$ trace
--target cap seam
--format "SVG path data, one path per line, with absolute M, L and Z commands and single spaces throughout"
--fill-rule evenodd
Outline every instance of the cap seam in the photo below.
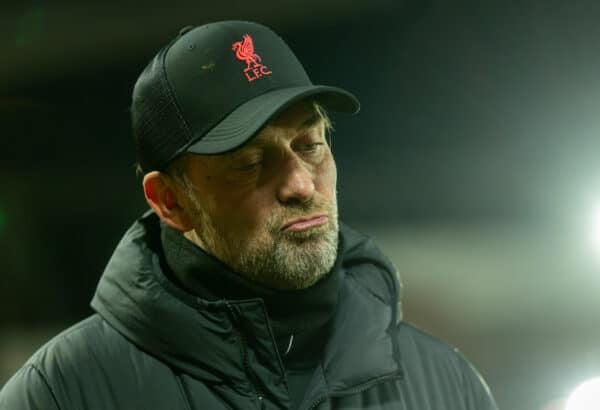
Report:
M 196 138 L 185 118 L 176 98 L 172 97 L 177 113 L 180 119 L 184 122 L 184 126 L 187 133 L 188 140 L 178 149 L 174 152 L 166 162 L 167 164 L 180 154 L 185 153 L 190 146 L 201 140 L 214 128 L 238 107 L 244 103 L 241 103 L 219 119 L 218 121 Z M 167 75 L 166 68 L 166 54 L 178 39 L 175 39 L 169 46 L 163 56 L 163 62 L 162 66 L 164 73 L 165 80 L 167 83 L 167 88 L 170 94 L 173 93 L 170 82 Z M 229 31 L 227 32 L 233 31 L 225 24 L 223 25 L 222 29 Z M 224 21 L 221 23 L 229 23 L 229 21 Z M 199 26 L 198 28 L 202 28 L 205 26 Z
M 170 49 L 174 44 L 176 40 L 168 46 L 164 53 L 162 57 L 162 67 L 161 67 L 163 74 L 161 80 L 164 81 L 167 92 L 167 96 L 174 106 L 176 111 L 177 115 L 182 122 L 185 130 L 188 142 L 192 140 L 193 135 L 190 128 L 188 123 L 179 105 L 167 74 L 166 65 L 166 56 Z M 167 163 L 175 156 L 173 155 L 165 162 Z

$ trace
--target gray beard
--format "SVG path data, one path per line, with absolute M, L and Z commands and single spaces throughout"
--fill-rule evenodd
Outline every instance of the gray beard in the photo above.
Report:
M 252 280 L 277 289 L 303 289 L 312 286 L 332 269 L 336 259 L 338 244 L 337 222 L 334 229 L 329 229 L 321 234 L 303 238 L 298 235 L 294 236 L 281 234 L 269 247 L 246 251 L 239 254 L 239 258 L 233 266 L 239 272 Z
M 279 230 L 283 218 L 274 216 L 266 223 L 269 239 L 252 242 L 233 237 L 217 227 L 210 215 L 203 209 L 195 196 L 191 193 L 191 198 L 197 223 L 196 233 L 202 242 L 202 247 L 241 275 L 253 281 L 272 288 L 286 290 L 295 290 L 307 288 L 315 284 L 331 270 L 336 260 L 338 247 L 338 227 L 337 202 L 334 198 L 333 204 L 323 204 L 319 207 L 312 202 L 290 206 L 286 210 L 298 216 L 308 214 L 311 210 L 327 208 L 328 222 L 323 226 L 300 232 L 287 232 Z

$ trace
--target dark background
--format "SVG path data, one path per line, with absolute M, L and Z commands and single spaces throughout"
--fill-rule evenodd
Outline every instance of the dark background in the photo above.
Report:
M 334 152 L 338 163 L 341 218 L 376 238 L 402 272 L 405 285 L 405 318 L 460 347 L 483 373 L 504 410 L 563 410 L 564 399 L 579 382 L 600 374 L 600 222 L 600 122 L 600 3 L 593 1 L 391 1 L 387 0 L 167 2 L 69 3 L 44 0 L 29 0 L 0 6 L 0 313 L 0 386 L 51 334 L 91 313 L 88 304 L 105 263 L 123 232 L 146 208 L 135 172 L 128 111 L 131 90 L 136 78 L 152 55 L 185 25 L 233 18 L 259 21 L 277 30 L 297 53 L 315 83 L 338 85 L 353 91 L 364 105 L 358 117 L 335 116 Z

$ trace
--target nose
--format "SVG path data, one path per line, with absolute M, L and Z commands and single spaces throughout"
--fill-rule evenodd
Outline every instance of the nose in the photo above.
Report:
M 283 205 L 292 202 L 298 202 L 302 203 L 306 202 L 312 198 L 315 190 L 315 186 L 313 178 L 313 174 L 306 164 L 295 154 L 289 154 L 284 159 L 281 171 L 279 185 L 277 189 L 277 195 L 278 199 Z

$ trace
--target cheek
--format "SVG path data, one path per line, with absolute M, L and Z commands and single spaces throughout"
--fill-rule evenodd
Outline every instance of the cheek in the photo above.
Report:
M 337 172 L 336 163 L 331 155 L 327 160 L 322 163 L 317 170 L 315 178 L 315 183 L 317 191 L 329 199 L 332 199 L 335 195 L 337 180 Z
M 263 228 L 265 224 L 272 212 L 272 203 L 268 202 L 269 196 L 261 189 L 254 189 L 245 191 L 236 195 L 228 195 L 219 212 L 220 221 L 223 227 L 233 232 L 244 233 L 244 236 L 252 232 Z
M 255 183 L 250 183 L 243 179 L 237 178 L 233 179 L 220 176 L 202 174 L 198 172 L 192 181 L 196 186 L 196 192 L 199 204 L 204 211 L 209 216 L 216 227 L 221 230 L 235 236 L 244 236 L 254 231 L 264 224 L 265 217 L 269 215 L 269 208 L 265 202 L 264 194 L 257 188 Z

